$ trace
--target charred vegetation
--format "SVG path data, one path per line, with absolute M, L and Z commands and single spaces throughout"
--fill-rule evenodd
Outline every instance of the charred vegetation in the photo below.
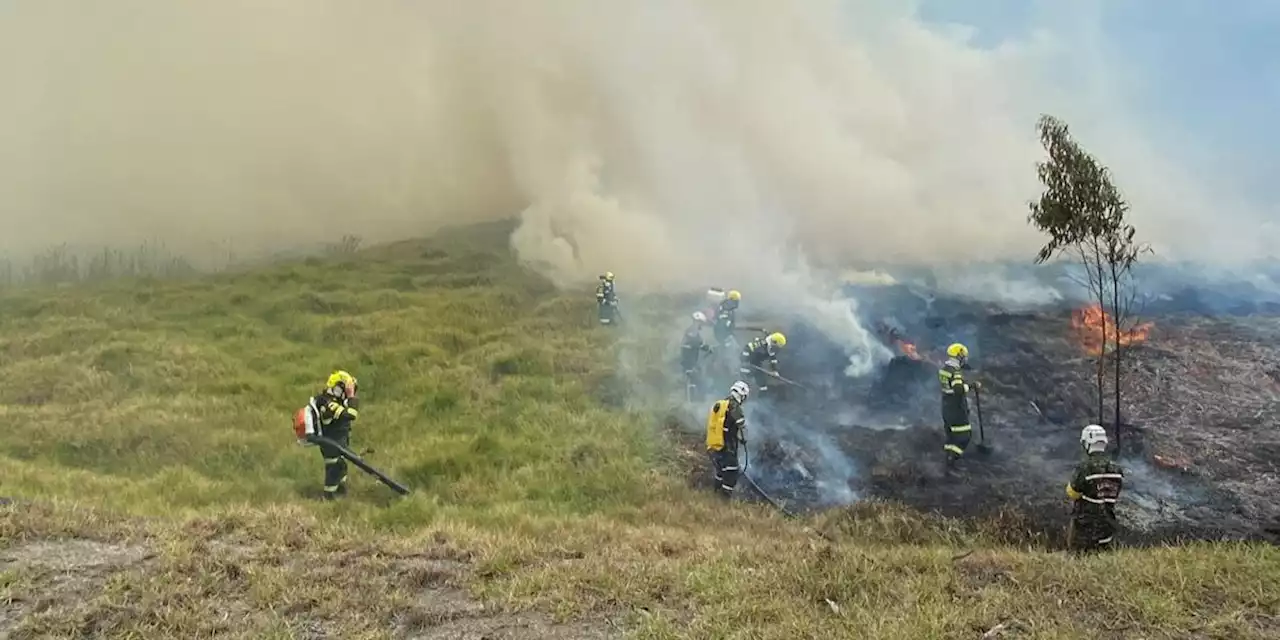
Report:
M 783 375 L 799 384 L 772 395 L 754 398 L 748 414 L 754 429 L 749 471 L 761 488 L 796 512 L 873 500 L 896 501 L 921 510 L 958 518 L 1003 522 L 1021 530 L 1008 532 L 1019 541 L 1059 545 L 1068 512 L 1063 487 L 1080 456 L 1079 429 L 1096 418 L 1096 389 L 1091 362 L 1093 327 L 1082 326 L 1104 319 L 1090 307 L 1057 306 L 1013 314 L 996 306 L 921 292 L 905 286 L 867 287 L 856 292 L 862 318 L 897 355 L 860 379 L 843 375 L 843 351 L 799 317 L 787 322 L 788 346 L 781 358 Z M 1280 510 L 1274 497 L 1280 485 L 1274 474 L 1274 461 L 1280 459 L 1280 430 L 1276 429 L 1280 374 L 1270 370 L 1280 319 L 1271 316 L 1221 317 L 1182 313 L 1155 316 L 1126 336 L 1123 446 L 1116 454 L 1127 475 L 1120 513 L 1126 543 L 1139 545 L 1191 539 L 1242 539 L 1280 541 Z M 949 477 L 944 466 L 936 371 L 947 343 L 961 339 L 972 349 L 973 378 L 981 381 L 982 427 L 990 451 L 980 452 L 978 415 L 974 415 L 974 435 L 960 473 Z

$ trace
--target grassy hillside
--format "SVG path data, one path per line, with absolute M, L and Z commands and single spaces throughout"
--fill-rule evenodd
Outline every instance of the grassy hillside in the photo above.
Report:
M 889 506 L 862 506 L 800 523 L 758 505 L 725 505 L 688 482 L 689 467 L 702 461 L 664 427 L 661 400 L 634 396 L 619 409 L 618 336 L 595 327 L 590 292 L 561 293 L 511 260 L 499 225 L 345 255 L 179 282 L 121 281 L 7 292 L 0 299 L 0 494 L 15 500 L 0 510 L 0 629 L 18 638 L 100 635 L 114 637 L 463 637 L 464 632 L 502 637 L 777 638 L 976 638 L 1000 625 L 1005 638 L 1262 638 L 1280 635 L 1280 552 L 1271 547 L 1229 545 L 1127 551 L 1086 559 L 1002 545 L 997 523 L 975 528 L 921 517 Z M 352 494 L 339 504 L 317 501 L 322 471 L 318 451 L 294 445 L 289 416 L 336 366 L 349 369 L 361 379 L 362 413 L 352 446 L 416 491 L 403 499 L 352 469 Z M 659 366 L 663 335 L 635 343 L 642 368 Z

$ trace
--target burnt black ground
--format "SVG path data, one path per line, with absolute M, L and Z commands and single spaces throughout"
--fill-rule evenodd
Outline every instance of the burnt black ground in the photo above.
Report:
M 783 374 L 806 388 L 789 387 L 772 398 L 753 397 L 748 415 L 754 427 L 749 472 L 765 490 L 794 509 L 815 509 L 871 498 L 899 501 L 919 509 L 959 518 L 999 518 L 1025 530 L 1009 532 L 1011 538 L 1057 545 L 1067 519 L 1064 486 L 1080 456 L 1079 429 L 1096 419 L 1092 365 L 1071 329 L 1069 307 L 1010 315 L 993 306 L 920 296 L 888 287 L 863 308 L 864 321 L 890 323 L 926 357 L 939 361 L 946 344 L 959 339 L 969 345 L 975 370 L 970 377 L 982 381 L 982 419 L 991 454 L 977 453 L 978 428 L 960 473 L 948 477 L 944 468 L 935 364 L 900 357 L 860 380 L 842 375 L 846 360 L 841 350 L 797 318 L 787 328 L 789 344 L 781 359 Z M 1120 461 L 1128 476 L 1120 510 L 1126 544 L 1147 544 L 1188 539 L 1253 539 L 1280 542 L 1280 388 L 1267 363 L 1280 367 L 1280 320 L 1272 316 L 1206 317 L 1180 313 L 1149 318 L 1157 324 L 1148 341 L 1127 351 L 1124 448 Z

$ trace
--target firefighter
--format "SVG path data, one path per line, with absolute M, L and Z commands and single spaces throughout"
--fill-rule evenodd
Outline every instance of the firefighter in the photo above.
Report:
M 702 311 L 692 313 L 693 322 L 684 334 L 681 346 L 681 364 L 686 381 L 687 397 L 689 401 L 702 398 L 700 391 L 702 385 L 698 371 L 699 361 L 702 354 L 711 352 L 711 348 L 704 340 L 702 336 L 702 328 L 707 322 L 707 317 Z
M 963 378 L 963 370 L 969 369 L 968 362 L 969 350 L 964 344 L 954 343 L 947 348 L 947 358 L 938 372 L 942 395 L 942 415 L 945 432 L 944 450 L 946 454 L 949 468 L 954 468 L 955 464 L 962 458 L 970 440 L 971 432 L 968 401 L 970 386 Z M 980 384 L 976 381 L 971 384 L 975 390 L 980 389 Z
M 730 290 L 726 296 L 717 307 L 715 324 L 713 331 L 716 342 L 722 346 L 729 346 L 733 339 L 733 332 L 736 325 L 736 312 L 740 304 L 741 294 L 736 290 Z
M 742 407 L 749 394 L 749 386 L 744 381 L 735 381 L 731 387 L 727 397 L 716 402 L 709 412 L 706 425 L 706 445 L 713 467 L 719 494 L 726 498 L 731 498 L 736 488 L 740 469 L 738 463 L 738 445 L 746 443 L 746 422 Z
M 786 346 L 786 338 L 781 332 L 775 332 L 766 336 L 759 337 L 749 342 L 743 350 L 740 357 L 740 373 L 743 377 L 752 376 L 756 382 L 756 387 L 762 394 L 769 389 L 769 380 L 778 377 L 777 350 Z
M 349 447 L 351 425 L 358 417 L 357 380 L 345 370 L 332 372 L 327 381 L 325 390 L 311 399 L 308 407 L 313 413 L 316 434 L 333 441 L 344 447 Z M 324 485 L 324 496 L 328 501 L 346 493 L 347 470 L 346 461 L 338 450 L 329 445 L 321 443 L 320 448 L 325 464 Z
M 606 325 L 616 324 L 617 316 L 617 298 L 614 280 L 614 275 L 611 271 L 600 275 L 595 297 L 597 301 L 599 322 Z
M 1104 428 L 1093 423 L 1083 428 L 1080 438 L 1081 446 L 1087 456 L 1077 467 L 1072 478 L 1066 485 L 1066 495 L 1073 503 L 1072 518 L 1068 528 L 1068 547 L 1082 551 L 1109 549 L 1117 528 L 1115 506 L 1123 486 L 1123 471 L 1105 454 L 1109 440 Z

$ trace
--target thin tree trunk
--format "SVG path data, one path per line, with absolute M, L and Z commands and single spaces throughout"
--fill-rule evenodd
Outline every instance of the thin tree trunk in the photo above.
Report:
M 1096 236 L 1078 242 L 1075 246 L 1081 264 L 1085 271 L 1085 279 L 1080 283 L 1088 288 L 1100 311 L 1106 312 L 1105 268 L 1101 261 L 1104 254 Z M 1102 424 L 1105 416 L 1104 400 L 1106 396 L 1105 381 L 1105 357 L 1108 347 L 1105 316 L 1098 329 L 1100 333 L 1099 350 L 1094 366 L 1095 372 L 1096 424 Z
M 1112 317 L 1115 325 L 1113 357 L 1114 361 L 1114 427 L 1116 443 L 1115 455 L 1120 456 L 1122 444 L 1121 401 L 1121 366 L 1122 362 L 1121 345 L 1121 326 L 1122 319 L 1120 313 L 1120 288 L 1118 266 L 1115 258 L 1111 258 L 1110 263 L 1112 286 Z
M 1101 425 L 1104 419 L 1105 375 L 1105 359 L 1107 351 L 1106 297 L 1104 266 L 1102 262 L 1102 252 L 1097 236 L 1092 239 L 1093 259 L 1093 266 L 1096 273 L 1096 291 L 1099 308 L 1103 315 L 1101 319 L 1099 330 L 1101 335 L 1100 348 L 1096 368 L 1097 412 L 1097 422 Z

